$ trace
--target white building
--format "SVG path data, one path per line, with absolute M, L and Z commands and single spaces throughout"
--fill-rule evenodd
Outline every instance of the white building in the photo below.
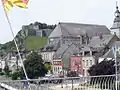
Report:
M 53 56 L 55 52 L 53 51 L 47 51 L 45 52 L 41 52 L 42 58 L 45 62 L 49 62 L 53 63 Z
M 54 75 L 59 75 L 63 74 L 63 63 L 62 59 L 55 59 L 57 60 L 53 60 L 53 66 L 52 71 Z

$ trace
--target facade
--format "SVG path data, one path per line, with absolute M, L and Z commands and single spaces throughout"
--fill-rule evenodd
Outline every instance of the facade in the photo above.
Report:
M 94 36 L 99 35 L 101 33 L 104 35 L 110 35 L 110 31 L 109 30 L 106 26 L 102 25 L 97 25 L 87 24 L 71 23 L 59 23 L 56 27 L 51 33 L 48 38 L 49 39 L 49 43 L 50 43 L 55 40 L 55 41 L 58 40 L 60 41 L 60 46 L 61 46 L 65 44 L 72 44 L 70 43 L 79 44 L 85 44 L 89 43 L 90 38 Z
M 76 71 L 77 72 L 79 76 L 83 76 L 83 65 L 82 56 L 71 56 L 70 69 L 70 71 Z
M 97 53 L 97 50 L 94 50 L 94 49 L 87 46 L 84 46 L 84 48 L 82 48 L 78 54 L 73 54 L 75 55 L 71 56 L 71 64 L 70 69 L 71 71 L 75 70 L 79 71 L 78 74 L 84 76 L 88 76 L 89 74 L 88 75 L 88 70 L 92 65 L 96 64 L 95 57 L 94 59 L 94 54 Z
M 89 75 L 88 70 L 91 66 L 95 64 L 95 60 L 93 56 L 83 56 L 82 59 L 83 63 L 82 67 L 83 65 L 83 76 L 88 76 Z
M 58 60 L 53 60 L 53 66 L 52 71 L 54 75 L 62 75 L 63 73 L 63 63 L 62 59 L 56 59 Z
M 42 58 L 45 62 L 49 62 L 53 63 L 53 56 L 55 52 L 53 51 L 49 52 L 41 52 Z

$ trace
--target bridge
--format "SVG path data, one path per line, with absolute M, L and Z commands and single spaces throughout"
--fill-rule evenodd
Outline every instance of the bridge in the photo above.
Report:
M 58 78 L 46 79 L 48 80 L 44 79 L 38 79 L 22 80 L 2 80 L 0 81 L 0 85 L 2 89 L 0 89 L 1 90 L 120 90 L 120 85 L 119 81 L 120 81 L 118 77 L 117 83 L 116 85 L 116 82 L 115 75 L 107 75 L 105 76 L 96 76 L 80 77 L 74 77 Z M 25 86 L 25 82 L 29 84 L 27 84 Z M 116 87 L 117 84 L 117 88 Z

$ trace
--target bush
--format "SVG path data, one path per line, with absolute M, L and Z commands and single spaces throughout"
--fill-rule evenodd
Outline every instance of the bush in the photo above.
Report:
M 13 79 L 11 80 L 18 80 L 20 77 L 20 72 L 15 72 L 13 73 L 11 78 Z
M 4 72 L 0 72 L 1 77 L 3 74 L 4 76 Z

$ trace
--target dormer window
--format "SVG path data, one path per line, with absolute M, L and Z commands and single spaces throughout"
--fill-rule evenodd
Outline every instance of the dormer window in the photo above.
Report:
M 84 56 L 90 56 L 90 51 L 84 51 Z

